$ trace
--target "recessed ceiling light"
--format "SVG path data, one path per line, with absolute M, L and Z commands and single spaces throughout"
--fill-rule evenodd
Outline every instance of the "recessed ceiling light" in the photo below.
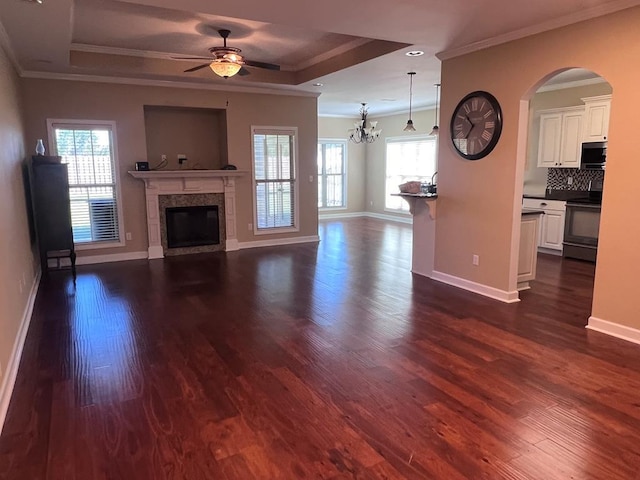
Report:
M 43 0 L 25 0 L 31 3 L 43 4 Z
M 416 50 L 414 51 L 410 51 L 405 54 L 407 56 L 414 57 L 424 55 L 424 51 Z
M 313 86 L 318 87 L 322 87 L 323 85 L 323 83 L 314 83 Z

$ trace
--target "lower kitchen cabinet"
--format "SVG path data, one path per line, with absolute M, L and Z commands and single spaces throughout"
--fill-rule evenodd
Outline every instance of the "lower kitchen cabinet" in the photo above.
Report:
M 563 246 L 566 202 L 555 200 L 548 200 L 525 198 L 523 201 L 523 208 L 538 209 L 544 210 L 545 214 L 542 216 L 540 232 L 538 242 L 539 249 L 548 253 L 562 254 Z

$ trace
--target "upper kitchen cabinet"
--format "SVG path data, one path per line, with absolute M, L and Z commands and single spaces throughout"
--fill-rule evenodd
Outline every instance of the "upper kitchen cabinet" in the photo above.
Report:
M 611 95 L 602 95 L 600 96 L 581 98 L 585 105 L 585 112 L 583 134 L 583 142 L 593 142 L 606 141 L 607 139 L 610 113 Z
M 559 168 L 579 168 L 580 164 L 581 145 L 583 140 L 583 123 L 585 112 L 584 107 L 570 107 L 566 108 L 547 110 L 540 113 L 540 126 L 538 152 L 538 167 Z

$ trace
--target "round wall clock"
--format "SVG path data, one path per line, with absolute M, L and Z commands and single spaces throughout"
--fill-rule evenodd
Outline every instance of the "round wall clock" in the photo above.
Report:
M 450 131 L 453 144 L 459 155 L 468 160 L 476 160 L 485 157 L 493 150 L 499 139 L 502 129 L 502 114 L 500 106 L 496 98 L 488 92 L 476 91 L 465 96 L 459 103 L 454 111 L 450 124 Z

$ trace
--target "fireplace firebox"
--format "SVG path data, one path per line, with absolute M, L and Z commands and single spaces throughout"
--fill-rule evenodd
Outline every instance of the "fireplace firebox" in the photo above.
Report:
M 220 244 L 220 234 L 218 206 L 208 205 L 203 206 L 196 206 L 174 207 L 166 208 L 167 244 L 168 248 L 178 248 Z

